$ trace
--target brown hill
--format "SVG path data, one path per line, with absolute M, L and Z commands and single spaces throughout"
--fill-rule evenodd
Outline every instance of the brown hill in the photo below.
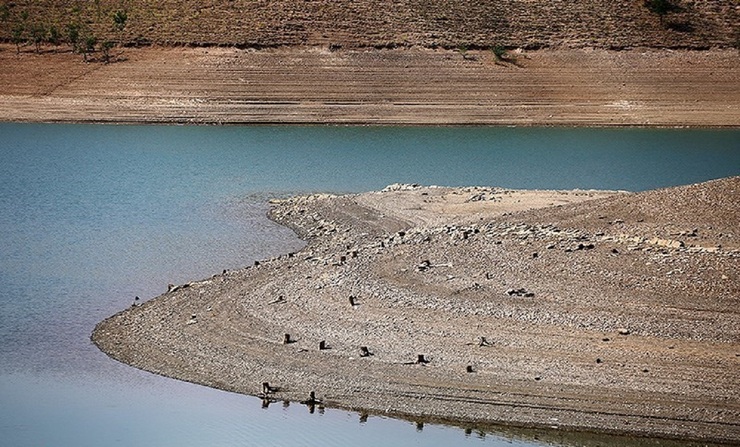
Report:
M 734 0 L 664 0 L 672 7 L 663 15 L 650 11 L 644 0 L 581 0 L 571 1 L 531 0 L 457 1 L 443 0 L 362 0 L 260 0 L 163 0 L 155 2 L 139 0 L 102 0 L 93 2 L 76 0 L 5 0 L 0 3 L 0 39 L 12 41 L 15 30 L 29 40 L 34 26 L 41 23 L 48 29 L 54 27 L 62 39 L 66 38 L 65 27 L 71 23 L 78 23 L 84 32 L 93 32 L 98 38 L 130 43 L 218 45 L 253 47 L 296 45 L 330 45 L 346 47 L 390 47 L 405 46 L 486 48 L 497 46 L 532 48 L 565 46 L 570 47 L 624 48 L 633 47 L 682 48 L 734 47 L 740 39 L 740 8 Z M 112 15 L 116 10 L 126 10 L 127 18 L 124 31 L 115 31 Z

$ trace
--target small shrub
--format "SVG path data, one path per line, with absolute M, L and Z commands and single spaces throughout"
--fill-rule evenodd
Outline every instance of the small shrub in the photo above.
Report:
M 26 30 L 26 27 L 24 23 L 17 23 L 12 30 L 12 41 L 16 46 L 17 54 L 20 54 L 20 46 L 24 43 L 25 39 L 24 35 Z
M 46 39 L 47 34 L 46 27 L 40 23 L 36 23 L 32 25 L 30 32 L 31 32 L 31 39 L 36 49 L 36 53 L 40 53 L 41 45 Z
M 501 45 L 496 45 L 491 48 L 491 50 L 496 60 L 505 60 L 507 57 L 507 51 L 505 47 Z
M 69 23 L 66 28 L 67 34 L 67 38 L 69 42 L 72 47 L 72 52 L 78 52 L 79 48 L 80 38 L 80 26 L 75 23 Z
M 114 47 L 115 43 L 109 40 L 105 40 L 101 45 L 101 51 L 103 54 L 103 59 L 106 64 L 110 63 L 110 50 Z
M 4 3 L 0 5 L 0 22 L 5 22 L 9 19 L 10 15 L 10 10 L 8 5 Z
M 56 26 L 53 25 L 49 27 L 49 28 L 47 36 L 47 42 L 55 46 L 59 45 L 61 41 L 61 37 L 59 31 Z
M 663 18 L 667 13 L 679 10 L 679 8 L 675 0 L 645 0 L 644 5 L 647 9 Z
M 88 54 L 94 52 L 98 41 L 97 37 L 91 34 L 86 36 L 84 40 L 82 49 L 83 55 L 83 59 L 86 63 Z
M 127 12 L 124 10 L 118 10 L 113 14 L 113 18 L 114 26 L 117 31 L 121 32 L 125 28 L 127 20 Z

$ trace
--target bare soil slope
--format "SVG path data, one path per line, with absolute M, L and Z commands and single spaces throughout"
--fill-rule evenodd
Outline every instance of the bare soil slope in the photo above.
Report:
M 265 399 L 301 401 L 313 390 L 322 404 L 423 419 L 432 417 L 477 423 L 552 426 L 737 443 L 740 439 L 740 255 L 737 231 L 740 177 L 637 194 L 585 191 L 515 191 L 496 188 L 427 188 L 397 184 L 384 191 L 357 195 L 298 197 L 274 204 L 272 218 L 293 228 L 309 241 L 305 250 L 174 288 L 163 296 L 120 313 L 99 324 L 92 336 L 96 345 L 116 359 L 153 372 L 242 393 L 260 395 L 262 381 L 271 384 Z
M 305 47 L 262 50 L 157 48 L 115 50 L 117 57 L 126 60 L 112 64 L 82 63 L 82 57 L 68 52 L 37 55 L 27 50 L 16 56 L 14 47 L 0 45 L 0 120 L 11 121 L 189 123 L 340 123 L 387 124 L 476 124 L 617 126 L 740 126 L 740 61 L 736 50 L 670 51 L 544 50 L 520 53 L 510 62 L 497 61 L 489 51 L 468 51 L 464 57 L 457 51 L 416 48 L 387 50 L 353 50 L 331 51 L 324 47 Z

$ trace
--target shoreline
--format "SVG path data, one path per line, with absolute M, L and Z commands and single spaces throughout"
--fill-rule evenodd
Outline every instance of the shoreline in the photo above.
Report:
M 319 46 L 272 48 L 257 51 L 218 47 L 214 48 L 160 47 L 121 49 L 119 63 L 81 63 L 80 56 L 69 52 L 17 55 L 12 45 L 0 45 L 0 79 L 2 83 L 0 121 L 25 122 L 162 124 L 387 125 L 471 125 L 577 127 L 649 127 L 740 128 L 740 62 L 736 50 L 724 49 L 702 51 L 637 49 L 622 51 L 591 49 L 552 49 L 512 52 L 512 61 L 497 61 L 490 52 L 418 48 L 332 51 Z
M 344 196 L 316 195 L 275 202 L 269 217 L 295 230 L 308 245 L 302 250 L 176 287 L 156 299 L 114 315 L 97 326 L 91 338 L 97 346 L 114 359 L 151 372 L 243 394 L 260 396 L 262 381 L 271 384 L 267 400 L 303 402 L 313 390 L 322 405 L 418 420 L 451 420 L 470 425 L 482 424 L 567 429 L 724 443 L 740 441 L 740 405 L 732 391 L 739 382 L 738 367 L 740 320 L 736 308 L 739 286 L 740 246 L 731 229 L 739 208 L 733 206 L 740 179 L 733 178 L 637 194 L 593 191 L 520 191 L 495 188 L 428 188 L 398 184 L 384 191 Z M 678 230 L 698 223 L 698 229 L 680 236 Z M 698 205 L 688 199 L 701 196 L 706 200 Z M 646 205 L 652 205 L 653 214 L 643 214 Z

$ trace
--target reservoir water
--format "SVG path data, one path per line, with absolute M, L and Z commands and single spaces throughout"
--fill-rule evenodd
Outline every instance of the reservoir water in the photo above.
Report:
M 740 130 L 487 128 L 483 127 L 418 128 L 410 127 L 205 127 L 0 124 L 0 446 L 352 446 L 545 445 L 604 445 L 606 438 L 585 441 L 554 433 L 475 431 L 432 424 L 425 425 L 373 416 L 363 423 L 355 413 L 331 409 L 311 415 L 301 405 L 261 407 L 258 399 L 218 391 L 145 373 L 109 359 L 92 345 L 88 338 L 95 323 L 130 305 L 135 295 L 147 300 L 165 291 L 168 283 L 184 283 L 302 247 L 293 233 L 265 219 L 268 198 L 308 192 L 356 192 L 377 189 L 396 182 L 448 185 L 487 185 L 514 188 L 647 190 L 740 174 Z M 640 444 L 622 439 L 613 445 Z

